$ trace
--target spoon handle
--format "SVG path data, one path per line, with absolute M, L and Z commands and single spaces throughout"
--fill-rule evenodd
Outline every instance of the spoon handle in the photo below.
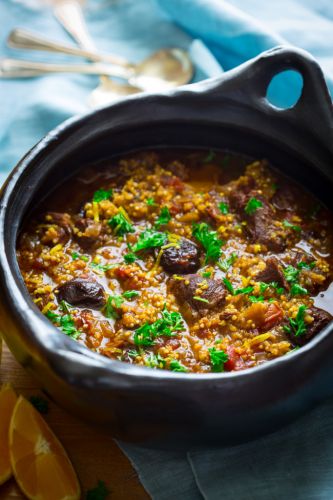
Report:
M 0 60 L 0 78 L 21 78 L 34 77 L 52 73 L 74 73 L 96 75 L 114 76 L 122 78 L 126 78 L 126 70 L 122 68 L 116 67 L 101 63 L 81 64 L 55 64 L 43 63 L 32 61 L 5 58 Z
M 77 56 L 84 57 L 91 60 L 98 61 L 106 61 L 108 56 L 104 56 L 95 52 L 92 52 L 76 47 L 58 43 L 47 39 L 47 38 L 36 35 L 34 33 L 24 29 L 17 28 L 11 31 L 8 37 L 7 42 L 10 47 L 17 48 L 46 51 L 61 53 Z
M 80 3 L 76 0 L 57 0 L 53 7 L 53 13 L 60 23 L 78 44 L 84 50 L 94 54 L 93 61 L 104 60 L 103 56 L 98 54 L 98 51 L 94 42 L 88 31 Z M 117 65 L 125 67 L 131 66 L 131 64 L 123 58 L 113 55 L 108 55 L 108 62 Z

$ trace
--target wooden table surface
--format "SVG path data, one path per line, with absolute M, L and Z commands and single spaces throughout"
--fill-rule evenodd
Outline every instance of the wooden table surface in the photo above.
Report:
M 147 500 L 149 497 L 141 485 L 135 472 L 127 458 L 121 451 L 111 437 L 101 433 L 97 429 L 82 422 L 67 413 L 52 402 L 49 402 L 49 411 L 45 418 L 66 449 L 72 461 L 80 481 L 84 499 L 86 490 L 93 488 L 97 485 L 98 480 L 103 480 L 111 492 L 108 498 L 115 500 L 119 499 L 134 500 Z M 15 360 L 4 344 L 0 369 L 0 384 L 10 382 L 18 393 L 28 397 L 32 395 L 41 395 L 38 385 Z M 0 500 L 24 499 L 13 479 L 0 487 Z

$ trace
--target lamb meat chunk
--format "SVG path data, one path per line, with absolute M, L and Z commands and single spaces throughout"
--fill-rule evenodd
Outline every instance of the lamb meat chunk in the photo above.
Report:
M 305 344 L 320 332 L 329 322 L 333 320 L 332 315 L 328 312 L 322 309 L 313 306 L 307 310 L 307 314 L 310 314 L 313 318 L 313 322 L 308 325 L 306 332 L 302 335 L 296 336 L 292 329 L 288 335 L 294 345 L 301 346 Z
M 266 283 L 270 283 L 275 282 L 282 287 L 288 290 L 289 289 L 289 285 L 284 276 L 283 269 L 279 261 L 276 257 L 272 256 L 267 258 L 265 262 L 267 267 L 256 276 L 256 280 Z
M 99 309 L 105 305 L 106 301 L 105 292 L 103 286 L 94 280 L 82 278 L 73 278 L 57 288 L 58 294 L 58 302 L 63 300 L 72 305 L 86 308 Z
M 48 224 L 52 224 L 56 225 L 58 229 L 58 233 L 57 242 L 60 243 L 64 243 L 69 240 L 72 234 L 72 222 L 71 217 L 68 213 L 54 212 L 49 212 L 45 215 L 45 219 Z
M 273 209 L 266 198 L 254 191 L 247 193 L 239 191 L 233 194 L 230 198 L 230 203 L 233 209 L 237 212 L 241 219 L 247 223 L 245 228 L 253 242 L 262 244 L 266 246 L 268 250 L 275 252 L 282 252 L 287 245 L 281 236 L 277 234 L 277 230 L 273 223 L 275 214 Z M 262 206 L 258 208 L 251 214 L 246 214 L 245 209 L 248 202 L 251 198 L 255 198 L 261 202 Z
M 102 228 L 101 224 L 91 219 L 86 218 L 82 217 L 75 217 L 74 223 L 75 221 L 74 237 L 75 239 L 83 249 L 90 249 L 96 242 L 101 234 Z
M 163 250 L 160 262 L 164 270 L 169 273 L 180 274 L 186 274 L 195 272 L 200 267 L 200 249 L 195 243 L 190 240 L 182 237 L 178 246 L 172 246 Z
M 204 316 L 211 311 L 218 311 L 223 304 L 227 293 L 222 281 L 213 279 L 205 279 L 196 274 L 192 274 L 183 279 L 170 279 L 170 288 L 176 297 L 180 305 L 185 307 L 184 314 L 188 313 L 187 316 L 197 317 L 198 316 Z M 206 285 L 207 288 L 203 287 L 200 295 L 197 294 L 201 284 Z M 198 300 L 193 297 L 199 297 L 204 300 Z

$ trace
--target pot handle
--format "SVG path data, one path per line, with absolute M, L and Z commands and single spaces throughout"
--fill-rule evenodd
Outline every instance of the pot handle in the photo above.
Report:
M 253 105 L 270 115 L 275 115 L 279 114 L 301 127 L 308 129 L 322 141 L 326 141 L 333 150 L 333 111 L 332 102 L 323 72 L 314 58 L 307 52 L 301 49 L 284 46 L 279 46 L 265 52 L 232 71 L 238 72 L 242 89 L 241 96 L 238 87 L 237 98 L 244 103 Z M 301 94 L 295 105 L 286 109 L 278 108 L 269 103 L 266 97 L 268 87 L 273 77 L 285 70 L 294 70 L 300 73 L 303 79 L 303 86 Z

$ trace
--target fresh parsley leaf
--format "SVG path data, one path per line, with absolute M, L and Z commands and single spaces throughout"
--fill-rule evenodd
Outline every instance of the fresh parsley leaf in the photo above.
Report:
M 286 281 L 290 283 L 295 283 L 298 279 L 300 271 L 294 267 L 290 265 L 289 264 L 283 271 Z
M 296 283 L 294 283 L 291 288 L 290 291 L 291 296 L 301 295 L 305 295 L 308 294 L 308 290 L 303 287 L 300 285 Z
M 212 274 L 212 272 L 206 271 L 202 273 L 202 277 L 206 278 L 210 278 Z
M 217 263 L 218 266 L 222 271 L 227 272 L 232 265 L 233 265 L 237 258 L 237 254 L 238 253 L 234 252 L 230 255 L 230 257 L 223 259 L 219 260 Z
M 149 354 L 145 359 L 145 365 L 151 368 L 164 368 L 166 363 L 166 360 L 159 354 L 155 355 L 154 353 L 149 353 Z
M 294 334 L 295 338 L 304 335 L 306 332 L 307 328 L 304 321 L 305 314 L 306 310 L 306 306 L 302 304 L 299 308 L 295 319 L 291 318 L 289 318 L 289 322 L 290 326 L 286 325 L 283 327 L 286 332 L 290 334 Z
M 227 203 L 222 202 L 220 203 L 219 204 L 219 208 L 220 212 L 224 215 L 227 215 L 229 212 L 229 207 Z
M 140 234 L 138 241 L 133 245 L 132 250 L 134 253 L 145 249 L 160 247 L 165 244 L 167 240 L 167 236 L 165 233 L 159 232 L 152 230 L 148 229 Z
M 209 300 L 206 299 L 199 296 L 193 296 L 193 299 L 201 302 L 208 303 L 209 303 Z
M 302 269 L 306 269 L 311 270 L 315 267 L 316 263 L 314 260 L 313 262 L 309 263 L 304 262 L 300 262 L 297 264 L 297 268 L 301 270 Z
M 242 294 L 248 294 L 253 292 L 254 288 L 253 286 L 249 286 L 244 288 L 237 289 L 235 290 L 231 282 L 226 278 L 224 278 L 223 281 L 227 289 L 231 294 L 231 295 L 236 296 Z
M 49 319 L 54 323 L 56 323 L 62 331 L 64 333 L 74 339 L 78 338 L 79 337 L 81 333 L 80 331 L 76 329 L 74 321 L 70 313 L 61 316 L 57 314 L 52 311 L 47 311 L 46 316 Z
M 136 345 L 146 346 L 150 346 L 154 345 L 155 339 L 160 336 L 165 336 L 170 337 L 176 334 L 176 332 L 184 329 L 184 321 L 182 315 L 178 312 L 173 311 L 169 312 L 165 306 L 161 314 L 163 316 L 158 319 L 153 323 L 146 323 L 137 329 L 134 334 L 134 341 Z
M 287 220 L 284 220 L 283 223 L 284 227 L 289 228 L 295 231 L 300 232 L 301 232 L 301 227 L 297 225 L 294 225 Z
M 127 353 L 128 356 L 131 357 L 135 358 L 136 357 L 140 354 L 138 351 L 133 349 L 134 350 L 128 350 Z
M 49 405 L 48 401 L 44 398 L 36 395 L 32 395 L 29 399 L 30 403 L 42 414 L 47 414 L 49 410 Z
M 120 211 L 114 216 L 108 220 L 108 225 L 113 229 L 115 234 L 119 236 L 124 236 L 125 234 L 134 232 L 134 227 L 126 217 L 122 211 Z
M 249 300 L 253 303 L 262 302 L 264 301 L 264 297 L 263 295 L 257 296 L 255 296 L 251 295 L 250 297 L 249 295 Z
M 104 265 L 99 263 L 91 262 L 90 265 L 91 268 L 102 272 L 105 272 L 111 269 L 117 265 L 115 264 L 104 264 Z
M 72 259 L 75 260 L 79 259 L 85 262 L 88 262 L 89 261 L 89 257 L 85 255 L 82 255 L 77 252 L 73 252 L 71 255 Z
M 104 308 L 104 313 L 107 319 L 108 318 L 117 319 L 119 316 L 117 309 L 119 309 L 123 303 L 124 301 L 123 297 L 119 295 L 109 295 L 106 304 Z
M 209 163 L 214 160 L 215 156 L 216 158 L 216 153 L 212 150 L 210 150 L 206 156 L 202 161 L 204 162 L 202 163 Z
M 228 355 L 222 350 L 217 349 L 214 347 L 208 349 L 210 357 L 210 359 L 212 367 L 212 372 L 223 372 L 224 370 L 224 365 L 228 360 Z
M 244 210 L 247 215 L 253 215 L 257 209 L 262 207 L 263 205 L 263 203 L 259 200 L 254 197 L 251 197 L 247 203 Z
M 202 245 L 206 252 L 205 264 L 210 261 L 215 262 L 219 259 L 221 253 L 221 248 L 225 242 L 217 237 L 217 232 L 212 230 L 208 224 L 204 223 L 200 223 L 198 224 L 194 224 L 193 227 L 192 234 L 198 242 Z
M 263 293 L 269 288 L 271 288 L 275 289 L 276 293 L 279 295 L 280 295 L 284 292 L 284 288 L 279 286 L 280 285 L 276 282 L 264 283 L 266 282 L 260 282 L 260 292 Z
M 159 230 L 160 226 L 168 224 L 168 223 L 171 219 L 171 216 L 168 207 L 164 206 L 165 207 L 162 207 L 158 218 L 155 223 L 155 227 Z
M 176 372 L 187 372 L 187 368 L 179 362 L 176 360 L 171 360 L 169 366 L 170 370 Z
M 154 206 L 155 204 L 154 198 L 147 198 L 146 203 L 148 206 Z
M 137 261 L 137 257 L 133 252 L 129 252 L 125 254 L 124 255 L 124 260 L 126 264 L 129 264 L 135 262 L 136 259 Z
M 108 190 L 100 189 L 96 191 L 93 196 L 93 201 L 96 202 L 100 202 L 104 200 L 107 200 L 111 198 L 113 194 L 113 190 L 112 189 Z
M 138 296 L 139 294 L 139 292 L 135 290 L 129 290 L 124 292 L 123 292 L 122 296 L 126 299 L 130 299 L 129 300 L 133 298 Z
M 97 485 L 95 488 L 88 490 L 86 496 L 86 500 L 106 500 L 110 493 L 110 492 L 107 488 L 104 481 L 99 480 Z

